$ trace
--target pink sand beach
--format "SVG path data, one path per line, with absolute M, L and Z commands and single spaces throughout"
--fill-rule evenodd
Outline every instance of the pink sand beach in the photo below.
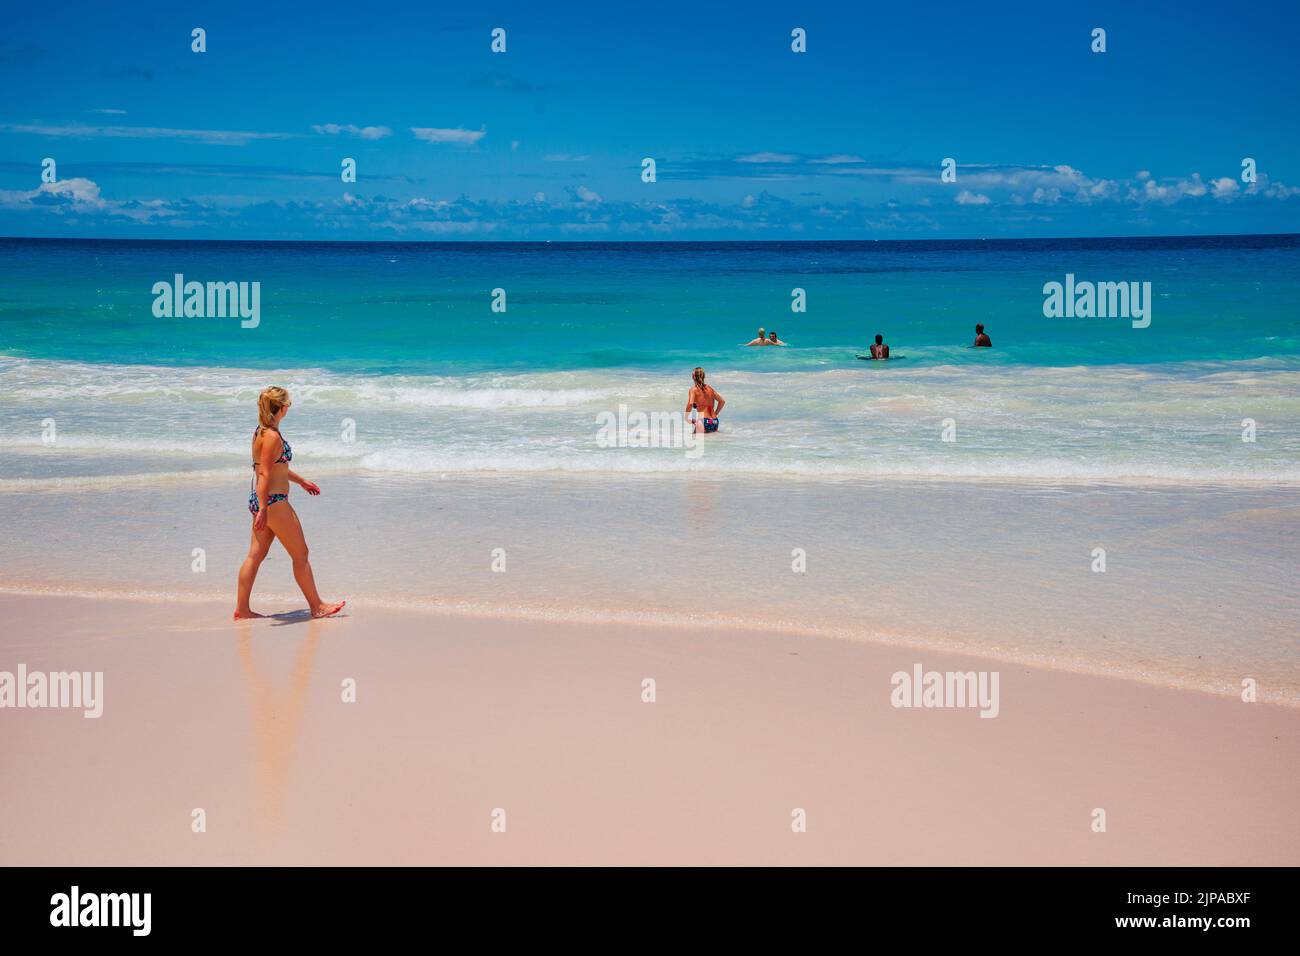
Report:
M 102 716 L 87 719 L 79 709 L 13 709 L 0 712 L 5 754 L 0 801 L 13 825 L 0 831 L 0 862 L 13 865 L 200 864 L 1043 864 L 1295 865 L 1300 859 L 1293 809 L 1300 801 L 1300 709 L 941 652 L 753 630 L 536 622 L 352 606 L 343 618 L 312 622 L 288 601 L 282 617 L 232 625 L 224 603 L 4 595 L 4 659 L 42 672 L 102 671 Z M 972 707 L 895 707 L 892 674 L 923 670 L 999 673 L 998 713 L 988 720 Z

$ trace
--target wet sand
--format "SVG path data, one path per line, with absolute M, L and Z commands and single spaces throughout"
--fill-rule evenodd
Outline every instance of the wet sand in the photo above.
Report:
M 104 671 L 104 715 L 86 720 L 78 710 L 0 709 L 1 864 L 1057 864 L 1292 865 L 1299 864 L 1300 710 L 1119 679 L 1061 672 L 934 651 L 752 630 L 510 621 L 349 605 L 347 617 L 315 623 L 283 604 L 286 616 L 235 626 L 225 604 L 0 595 L 0 671 Z M 997 671 L 999 716 L 985 720 L 972 708 L 895 708 L 890 675 L 918 664 L 928 671 Z M 195 808 L 205 811 L 206 833 L 191 829 Z M 796 810 L 806 813 L 806 832 L 791 831 Z M 643 702 L 644 679 L 654 679 L 655 702 Z M 1106 832 L 1094 832 L 1095 809 L 1105 810 Z M 356 703 L 342 700 L 348 680 L 355 681 Z

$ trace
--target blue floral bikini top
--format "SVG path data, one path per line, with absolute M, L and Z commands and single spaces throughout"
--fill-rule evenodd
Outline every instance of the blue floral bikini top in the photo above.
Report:
M 275 464 L 291 462 L 293 456 L 290 444 L 280 435 L 282 443 L 282 450 L 280 456 L 276 459 Z M 251 463 L 254 471 L 254 483 L 256 479 L 256 471 L 258 462 L 255 461 Z M 254 431 L 254 439 L 264 429 L 260 426 Z

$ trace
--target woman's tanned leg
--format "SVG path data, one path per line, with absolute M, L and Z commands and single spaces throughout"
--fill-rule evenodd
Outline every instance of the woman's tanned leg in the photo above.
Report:
M 270 527 L 264 527 L 261 532 L 255 531 L 251 533 L 249 551 L 238 573 L 237 586 L 237 606 L 233 616 L 237 619 L 263 616 L 252 611 L 249 605 L 252 587 L 261 564 L 265 558 L 275 537 Z
M 309 551 L 299 519 L 291 505 L 285 500 L 268 507 L 268 526 L 274 533 L 291 557 L 294 576 L 307 601 L 314 616 L 322 616 L 334 613 L 343 606 L 323 602 L 317 590 L 308 556 Z

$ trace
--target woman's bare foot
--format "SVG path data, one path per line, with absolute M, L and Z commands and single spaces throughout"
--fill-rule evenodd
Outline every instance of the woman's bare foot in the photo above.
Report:
M 236 610 L 231 619 L 238 621 L 238 620 L 249 619 L 263 618 L 265 615 L 251 611 L 251 609 L 244 610 Z
M 312 610 L 312 618 L 323 618 L 332 616 L 338 613 L 345 605 L 347 601 L 343 601 L 336 604 L 322 603 Z

